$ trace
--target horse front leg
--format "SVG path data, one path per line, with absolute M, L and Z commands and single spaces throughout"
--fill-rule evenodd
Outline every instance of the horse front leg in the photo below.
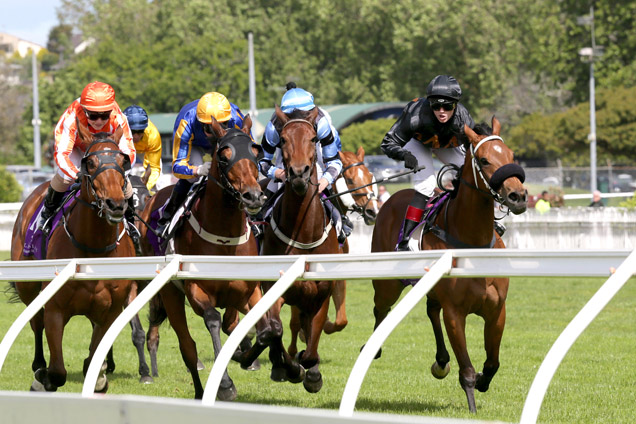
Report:
M 30 325 L 34 335 L 34 358 L 32 364 L 32 371 L 36 372 L 35 371 L 42 368 L 46 368 L 47 364 L 44 356 L 43 343 L 44 321 L 44 309 L 41 309 L 30 321 Z
M 505 304 L 502 304 L 500 308 L 491 316 L 485 317 L 484 336 L 484 344 L 487 356 L 483 367 L 483 371 L 477 374 L 476 388 L 481 392 L 487 391 L 491 382 L 499 367 L 499 353 L 501 341 L 505 324 L 506 315 Z
M 170 323 L 178 338 L 182 358 L 192 377 L 195 391 L 195 399 L 202 399 L 203 391 L 203 387 L 198 373 L 197 364 L 198 359 L 196 345 L 189 332 L 185 310 L 185 301 L 183 292 L 177 289 L 174 284 L 168 283 L 161 288 L 160 292 L 161 298 L 167 314 Z
M 204 322 L 211 336 L 216 360 L 222 347 L 220 334 L 221 328 L 222 317 L 216 308 L 211 305 L 206 309 L 204 311 Z M 226 368 L 224 371 L 217 394 L 217 399 L 224 401 L 231 401 L 236 399 L 237 393 L 235 385 L 230 377 Z
M 45 332 L 49 348 L 50 356 L 49 367 L 36 370 L 35 377 L 44 387 L 46 391 L 55 391 L 66 383 L 67 373 L 65 368 L 62 347 L 63 334 L 65 325 L 68 320 L 61 311 L 57 310 L 54 304 L 46 307 L 44 313 Z
M 302 366 L 292 359 L 283 346 L 283 325 L 280 316 L 280 310 L 284 302 L 282 297 L 270 308 L 268 321 L 270 334 L 267 335 L 269 339 L 269 358 L 272 363 L 272 368 L 270 378 L 274 381 L 278 382 L 289 381 L 295 384 L 303 381 L 305 375 L 305 371 Z
M 288 347 L 288 352 L 290 356 L 295 357 L 298 352 L 297 341 L 298 341 L 299 333 L 301 332 L 300 311 L 296 306 L 291 306 L 291 312 L 290 323 L 289 323 L 291 339 L 290 344 Z
M 332 295 L 334 305 L 336 312 L 336 317 L 333 324 L 328 318 L 324 326 L 324 330 L 326 334 L 330 334 L 341 331 L 345 328 L 348 323 L 345 304 L 346 292 L 346 280 L 339 280 L 334 282 L 334 285 Z
M 457 360 L 459 369 L 459 382 L 466 395 L 470 413 L 476 413 L 476 408 L 474 396 L 474 390 L 476 382 L 476 375 L 475 370 L 470 360 L 467 349 L 465 333 L 466 313 L 462 311 L 458 311 L 452 304 L 443 305 L 443 313 L 444 321 L 449 340 Z
M 320 308 L 312 318 L 303 320 L 310 325 L 305 331 L 309 336 L 307 339 L 307 347 L 306 351 L 300 354 L 300 361 L 302 366 L 307 370 L 303 385 L 306 390 L 311 393 L 317 393 L 322 388 L 323 382 L 319 367 L 320 358 L 318 352 L 318 347 L 320 338 L 324 324 L 327 318 L 330 299 L 328 295 L 324 300 Z
M 158 376 L 157 354 L 160 340 L 159 327 L 165 320 L 168 317 L 160 295 L 154 295 L 149 304 L 149 329 L 146 335 L 147 348 L 150 356 L 152 374 L 153 378 Z
M 441 306 L 439 302 L 431 298 L 427 298 L 427 314 L 432 325 L 433 330 L 436 343 L 436 360 L 431 367 L 431 373 L 435 378 L 442 379 L 446 377 L 450 370 L 450 357 L 445 344 L 440 318 Z
M 373 313 L 375 318 L 374 331 L 386 317 L 395 303 L 399 298 L 405 286 L 398 280 L 373 280 L 374 294 L 374 304 Z M 373 359 L 380 359 L 382 352 L 382 348 L 380 348 Z

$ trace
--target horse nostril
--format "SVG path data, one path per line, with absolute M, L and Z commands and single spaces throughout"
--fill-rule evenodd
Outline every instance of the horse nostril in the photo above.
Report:
M 111 199 L 106 199 L 106 201 L 105 202 L 109 210 L 114 211 L 119 211 L 124 209 L 124 202 L 117 202 Z

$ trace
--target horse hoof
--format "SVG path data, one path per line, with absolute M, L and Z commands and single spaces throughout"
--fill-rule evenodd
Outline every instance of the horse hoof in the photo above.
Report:
M 154 381 L 152 377 L 150 376 L 142 376 L 139 381 L 140 383 L 145 384 L 150 384 L 154 383 Z
M 257 371 L 261 369 L 260 363 L 258 359 L 257 359 L 253 361 L 251 365 L 246 368 L 245 369 L 245 370 L 250 371 Z
M 96 383 L 94 392 L 97 393 L 106 393 L 108 389 L 108 382 L 107 378 L 105 374 L 102 374 L 98 379 Z
M 37 392 L 42 392 L 46 391 L 44 385 L 38 381 L 36 380 L 34 380 L 30 388 L 30 391 Z
M 200 371 L 205 369 L 205 366 L 200 359 L 197 359 L 197 370 Z
M 320 391 L 323 385 L 322 377 L 320 373 L 314 373 L 308 372 L 305 377 L 303 381 L 303 385 L 307 392 L 312 393 L 316 393 Z
M 475 388 L 482 393 L 487 391 L 489 389 L 489 385 L 490 381 L 486 381 L 486 380 L 483 375 L 483 373 L 478 373 L 476 376 L 476 381 Z
M 287 381 L 286 372 L 284 368 L 280 367 L 276 367 L 271 369 L 270 378 L 273 381 L 278 382 L 282 382 Z
M 444 368 L 442 369 L 437 361 L 436 361 L 432 364 L 431 368 L 431 372 L 434 377 L 438 379 L 442 379 L 446 377 L 450 371 L 450 362 L 447 362 Z
M 287 380 L 292 383 L 295 384 L 299 383 L 304 380 L 306 375 L 305 368 L 301 365 L 299 363 L 299 373 L 297 377 L 294 377 L 290 378 L 288 374 L 287 376 Z
M 236 399 L 237 395 L 237 391 L 234 385 L 226 389 L 220 388 L 217 394 L 217 399 L 221 401 L 233 401 Z

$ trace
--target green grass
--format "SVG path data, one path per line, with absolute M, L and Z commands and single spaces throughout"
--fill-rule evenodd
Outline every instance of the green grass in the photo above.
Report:
M 435 356 L 432 332 L 423 303 L 417 306 L 384 344 L 382 359 L 374 361 L 363 383 L 355 409 L 361 411 L 518 422 L 529 387 L 546 353 L 567 324 L 602 284 L 602 279 L 513 278 L 511 282 L 507 306 L 507 323 L 501 349 L 501 367 L 487 393 L 476 393 L 477 415 L 473 418 L 468 412 L 465 396 L 459 385 L 456 358 L 451 354 L 451 374 L 441 382 L 430 375 L 430 366 Z M 633 278 L 587 329 L 562 362 L 548 390 L 539 418 L 541 423 L 636 423 L 634 370 L 636 366 L 636 347 L 634 310 L 636 282 Z M 228 369 L 238 389 L 238 402 L 300 407 L 337 409 L 347 380 L 361 347 L 371 334 L 373 325 L 373 291 L 369 281 L 353 281 L 348 284 L 347 305 L 349 325 L 343 332 L 321 337 L 320 350 L 324 386 L 318 394 L 307 394 L 301 384 L 275 383 L 269 379 L 270 364 L 266 354 L 262 355 L 260 371 L 246 372 L 233 362 Z M 159 350 L 159 376 L 151 386 L 138 384 L 136 354 L 130 341 L 130 332 L 126 329 L 115 342 L 116 372 L 110 379 L 109 394 L 133 394 L 151 396 L 190 398 L 194 395 L 190 377 L 182 362 L 174 331 L 165 324 L 161 329 L 161 342 Z M 31 363 L 33 352 L 31 330 L 25 327 L 11 350 L 0 374 L 0 390 L 28 391 L 32 380 Z M 82 386 L 82 362 L 88 351 L 90 326 L 84 317 L 76 317 L 67 325 L 64 338 L 65 362 L 69 374 L 68 383 L 58 391 L 80 393 Z M 467 323 L 467 342 L 474 366 L 479 371 L 485 359 L 482 319 L 471 314 Z M 201 319 L 189 312 L 189 325 L 207 369 L 199 374 L 205 382 L 213 361 L 212 343 Z M 5 334 L 10 325 L 24 308 L 22 304 L 9 304 L 0 294 L 0 334 Z M 146 325 L 148 313 L 142 312 L 142 322 Z

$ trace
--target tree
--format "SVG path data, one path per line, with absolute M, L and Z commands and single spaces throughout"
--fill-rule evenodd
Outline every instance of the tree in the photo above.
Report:
M 380 147 L 382 140 L 388 131 L 395 122 L 395 118 L 382 118 L 384 119 L 369 120 L 359 123 L 351 124 L 342 131 L 340 135 L 344 150 L 356 152 L 358 147 L 362 146 L 368 155 L 380 155 L 384 154 Z
M 17 181 L 13 173 L 7 171 L 5 167 L 0 166 L 0 203 L 19 202 L 21 198 L 22 192 L 22 187 Z

